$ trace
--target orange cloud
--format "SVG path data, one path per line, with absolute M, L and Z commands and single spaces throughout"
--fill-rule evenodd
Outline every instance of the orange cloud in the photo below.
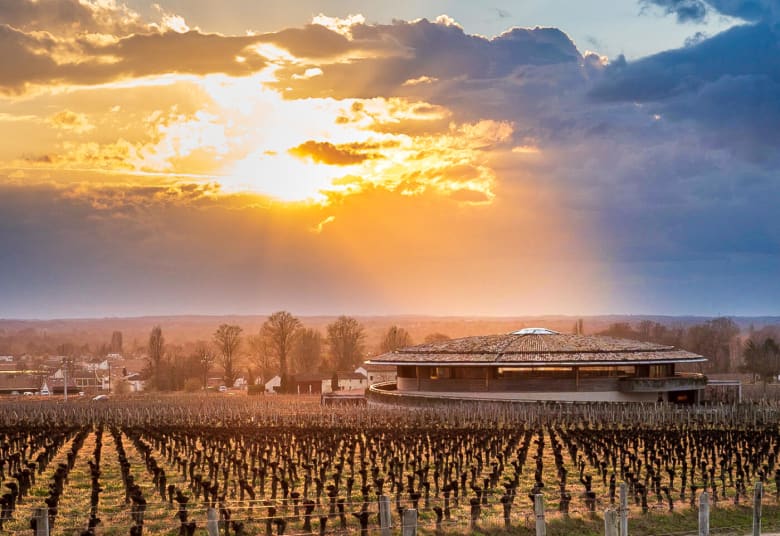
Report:
M 88 120 L 84 114 L 80 114 L 69 110 L 64 110 L 49 117 L 48 122 L 54 127 L 72 131 L 76 133 L 83 133 L 93 129 L 95 127 L 90 124 Z
M 345 144 L 337 146 L 328 142 L 318 142 L 313 140 L 309 140 L 289 150 L 290 153 L 301 158 L 309 158 L 316 162 L 331 165 L 345 166 L 350 165 L 357 164 L 369 159 L 381 158 L 382 156 L 376 153 L 370 153 L 362 152 L 358 144 Z

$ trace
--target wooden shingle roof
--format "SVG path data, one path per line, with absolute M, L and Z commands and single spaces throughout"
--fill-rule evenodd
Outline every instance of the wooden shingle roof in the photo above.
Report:
M 430 365 L 441 364 L 486 365 L 515 365 L 536 366 L 544 364 L 573 365 L 638 364 L 657 364 L 681 362 L 702 362 L 707 360 L 703 356 L 668 346 L 630 340 L 599 336 L 554 333 L 546 334 L 525 334 L 516 332 L 502 335 L 475 336 L 419 345 L 401 349 L 372 358 L 368 363 L 401 365 L 406 364 Z

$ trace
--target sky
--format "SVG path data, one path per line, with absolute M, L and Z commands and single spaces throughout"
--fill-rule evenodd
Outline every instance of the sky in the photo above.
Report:
M 609 313 L 653 314 L 760 315 L 780 313 L 780 172 L 780 0 L 464 1 L 316 1 L 196 0 L 3 0 L 0 9 L 0 318 L 48 318 L 194 314 L 253 314 L 285 309 L 297 314 L 578 315 Z

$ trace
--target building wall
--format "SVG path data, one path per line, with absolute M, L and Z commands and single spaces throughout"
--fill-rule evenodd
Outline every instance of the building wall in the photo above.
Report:
M 275 393 L 277 388 L 281 386 L 281 379 L 279 376 L 275 376 L 263 385 L 267 393 Z
M 457 391 L 468 392 L 514 392 L 518 391 L 539 393 L 544 392 L 591 391 L 618 391 L 619 383 L 617 378 L 596 378 L 580 379 L 578 383 L 575 379 L 522 379 L 499 379 L 495 378 L 481 379 L 442 379 L 420 378 L 418 388 L 418 379 L 397 377 L 397 390 L 402 391 L 420 391 L 443 392 Z
M 396 371 L 367 371 L 368 379 L 368 383 L 371 385 L 378 383 L 382 383 L 386 382 L 395 381 L 397 377 Z
M 657 402 L 659 393 L 625 393 L 614 391 L 580 391 L 574 392 L 568 391 L 526 392 L 448 392 L 416 391 L 407 393 L 411 398 L 418 397 L 426 398 L 472 400 L 499 400 L 523 402 L 548 401 L 565 402 Z M 387 402 L 392 403 L 394 398 L 399 397 L 403 398 L 403 394 L 396 391 L 394 395 L 388 396 Z
M 368 383 L 367 379 L 363 378 L 364 379 L 339 379 L 339 389 L 344 390 L 363 389 L 368 387 Z

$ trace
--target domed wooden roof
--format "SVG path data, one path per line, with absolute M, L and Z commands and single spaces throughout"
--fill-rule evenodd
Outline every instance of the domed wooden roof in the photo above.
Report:
M 602 336 L 564 334 L 538 328 L 499 335 L 474 336 L 418 345 L 401 349 L 372 358 L 368 363 L 401 365 L 410 364 L 425 365 L 448 364 L 478 365 L 537 366 L 545 364 L 568 365 L 578 365 L 659 364 L 685 362 L 706 362 L 706 357 L 670 346 Z

